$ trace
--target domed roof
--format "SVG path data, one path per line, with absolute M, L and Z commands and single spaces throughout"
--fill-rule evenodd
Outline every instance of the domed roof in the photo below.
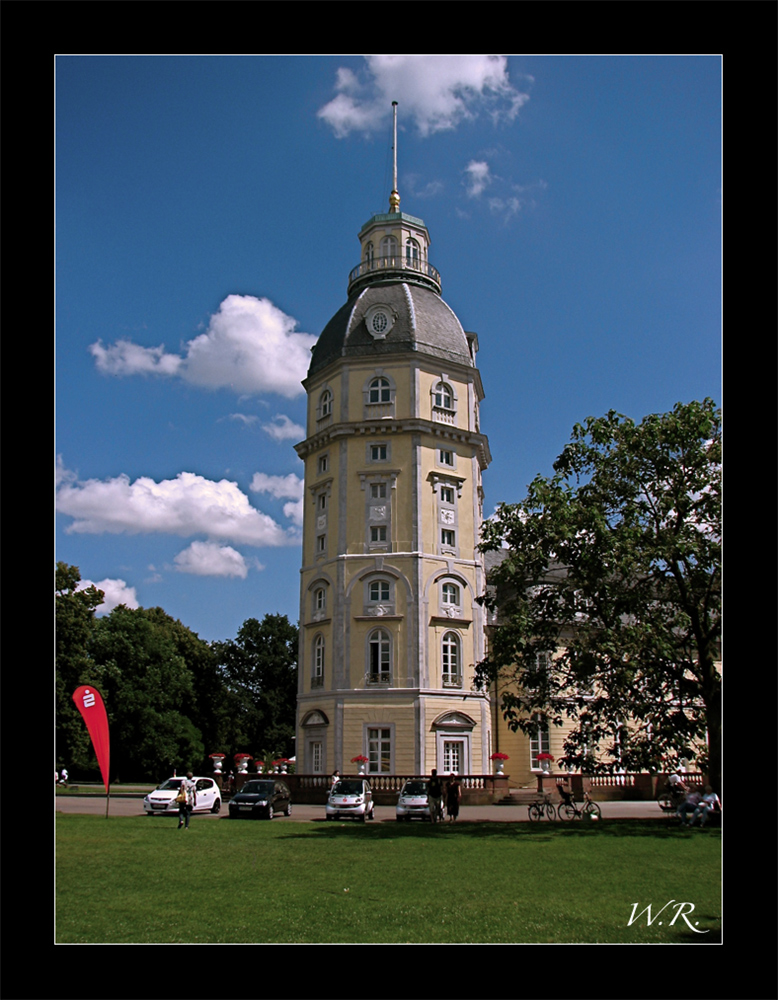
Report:
M 314 348 L 308 375 L 313 375 L 338 358 L 361 356 L 377 357 L 414 351 L 440 359 L 474 367 L 467 336 L 455 313 L 434 290 L 408 282 L 372 284 L 349 299 L 328 322 Z

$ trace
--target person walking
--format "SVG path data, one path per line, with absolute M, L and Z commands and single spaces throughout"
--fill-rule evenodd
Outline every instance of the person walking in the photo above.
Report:
M 441 813 L 441 803 L 443 792 L 442 780 L 438 777 L 437 770 L 433 768 L 431 772 L 431 776 L 428 785 L 428 798 L 431 822 L 436 824 L 442 818 Z
M 178 829 L 184 828 L 188 830 L 190 818 L 193 810 L 196 805 L 196 788 L 191 770 L 182 781 L 177 799 L 179 807 L 179 816 Z
M 461 798 L 461 786 L 457 774 L 452 774 L 447 787 L 446 796 L 446 810 L 450 821 L 454 822 L 457 820 Z

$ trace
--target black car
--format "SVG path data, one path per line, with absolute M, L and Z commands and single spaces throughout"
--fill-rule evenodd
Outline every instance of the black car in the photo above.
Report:
M 250 779 L 232 798 L 229 803 L 229 813 L 231 818 L 263 818 L 272 819 L 275 813 L 283 813 L 287 816 L 291 816 L 291 795 L 289 787 L 282 781 L 271 779 Z

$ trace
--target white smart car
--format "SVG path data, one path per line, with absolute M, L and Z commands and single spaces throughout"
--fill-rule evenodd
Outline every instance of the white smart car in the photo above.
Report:
M 148 815 L 178 814 L 178 805 L 175 800 L 184 777 L 179 776 L 169 778 L 146 796 L 143 801 L 143 807 Z M 221 793 L 219 787 L 212 778 L 195 776 L 191 779 L 195 782 L 196 804 L 193 811 L 219 813 L 221 805 Z
M 414 816 L 422 820 L 431 821 L 428 793 L 428 784 L 426 780 L 418 779 L 409 779 L 404 784 L 399 796 L 396 808 L 396 821 L 410 821 Z
M 368 781 L 364 779 L 342 779 L 337 782 L 330 791 L 326 806 L 326 819 L 352 818 L 363 821 L 374 818 L 374 806 L 372 798 L 372 790 Z

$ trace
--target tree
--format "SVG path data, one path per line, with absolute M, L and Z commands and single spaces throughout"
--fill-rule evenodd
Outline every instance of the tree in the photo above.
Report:
M 56 726 L 56 753 L 59 766 L 66 764 L 70 770 L 89 768 L 96 763 L 87 731 L 82 718 L 72 700 L 72 694 L 81 683 L 95 682 L 90 673 L 92 663 L 88 650 L 95 622 L 95 609 L 104 601 L 104 593 L 92 585 L 87 588 L 77 589 L 82 577 L 77 567 L 58 562 L 56 567 L 55 582 L 56 669 L 55 674 Z
M 194 719 L 200 715 L 190 661 L 192 648 L 204 647 L 200 655 L 207 655 L 207 644 L 159 608 L 131 609 L 119 604 L 112 612 L 95 623 L 90 648 L 95 683 L 103 692 L 111 729 L 112 773 L 126 778 L 156 778 L 169 774 L 172 768 L 183 769 L 190 767 L 199 770 L 205 755 L 201 732 Z
M 267 614 L 261 622 L 253 618 L 246 620 L 239 630 L 236 640 L 215 644 L 224 679 L 233 708 L 233 742 L 236 750 L 249 750 L 253 755 L 270 746 L 285 756 L 293 755 L 297 688 L 297 660 L 298 630 L 285 615 Z
M 500 680 L 502 712 L 512 729 L 537 733 L 538 717 L 550 725 L 569 725 L 562 763 L 586 769 L 665 770 L 683 758 L 698 761 L 719 788 L 721 772 L 721 682 L 717 667 L 721 630 L 721 416 L 712 400 L 677 405 L 670 413 L 650 415 L 639 424 L 615 412 L 577 424 L 549 479 L 538 475 L 521 504 L 502 504 L 484 527 L 481 550 L 505 556 L 491 575 L 492 588 L 483 601 L 498 618 L 487 657 L 477 668 L 480 684 Z

